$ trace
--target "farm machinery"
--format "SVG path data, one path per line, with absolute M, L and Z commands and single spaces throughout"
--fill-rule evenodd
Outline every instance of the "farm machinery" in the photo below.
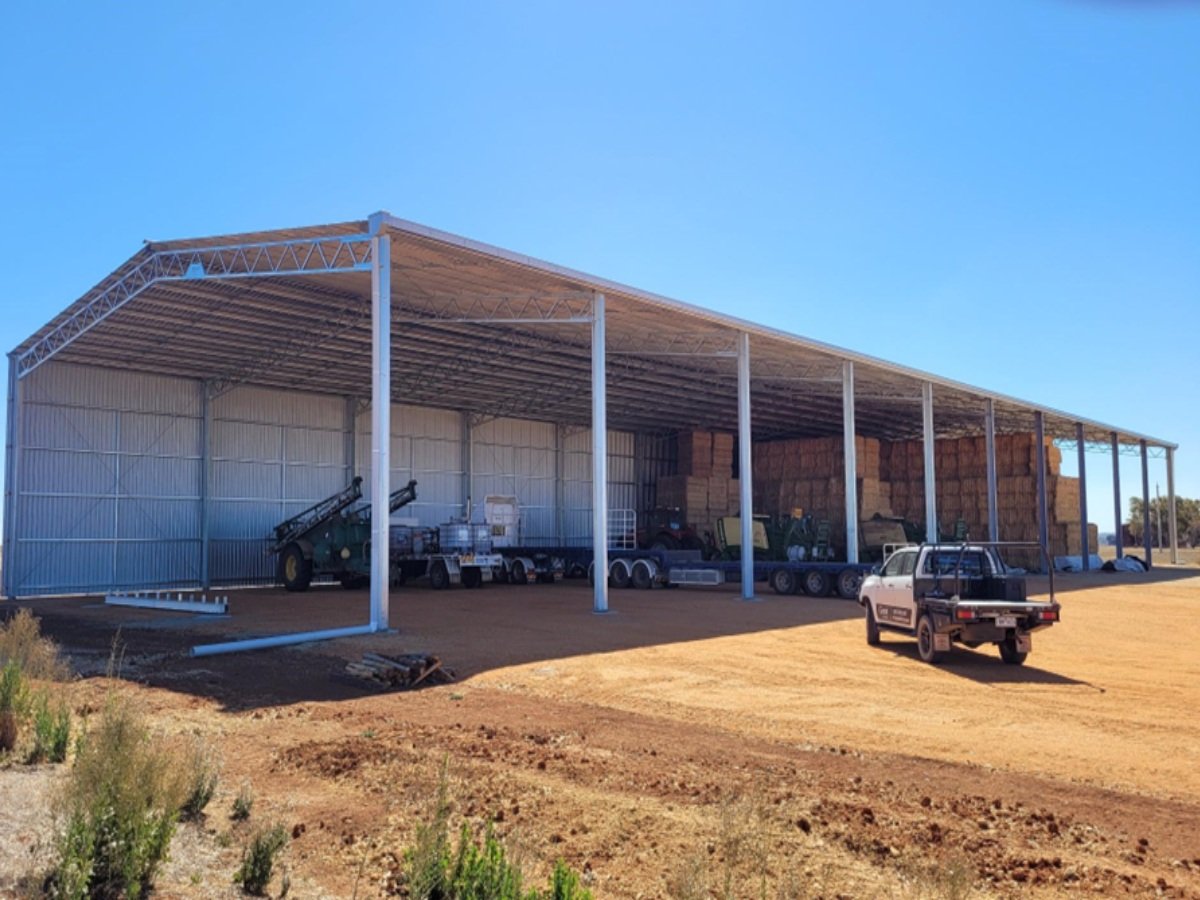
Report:
M 371 504 L 356 505 L 362 499 L 362 477 L 357 475 L 346 488 L 275 526 L 270 552 L 278 555 L 277 578 L 287 591 L 306 591 L 315 576 L 332 576 L 347 588 L 362 586 L 370 580 Z M 416 500 L 416 480 L 411 480 L 403 487 L 390 494 L 388 508 L 389 515 Z

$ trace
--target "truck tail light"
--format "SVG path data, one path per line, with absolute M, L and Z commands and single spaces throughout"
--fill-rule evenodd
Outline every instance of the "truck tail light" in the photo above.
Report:
M 973 620 L 976 616 L 975 610 L 964 608 L 960 608 L 956 610 L 956 617 L 960 620 Z
M 1041 610 L 1038 617 L 1042 621 L 1058 621 L 1058 610 Z

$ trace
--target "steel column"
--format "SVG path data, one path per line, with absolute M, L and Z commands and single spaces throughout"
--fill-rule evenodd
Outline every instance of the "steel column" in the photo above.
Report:
M 469 520 L 472 513 L 473 483 L 474 462 L 473 457 L 473 421 L 470 413 L 460 412 L 461 434 L 460 452 L 463 473 L 461 486 L 463 515 Z
M 926 540 L 930 543 L 936 543 L 939 536 L 937 522 L 935 451 L 935 440 L 933 414 L 933 384 L 925 381 L 922 385 L 924 484 L 926 528 Z
M 1165 448 L 1166 458 L 1167 485 L 1168 497 L 1168 521 L 1170 540 L 1170 560 L 1173 566 L 1178 564 L 1178 548 L 1176 504 L 1174 481 L 1174 475 L 1173 448 L 1169 447 Z
M 1119 444 L 1117 432 L 1110 432 L 1113 475 L 1113 489 L 1115 524 L 1116 550 L 1116 558 L 1123 558 L 1123 508 L 1120 485 L 1119 458 Z
M 18 376 L 17 356 L 9 353 L 8 362 L 6 459 L 4 493 L 3 542 L 2 589 L 3 596 L 11 599 L 15 598 L 15 587 L 13 580 L 14 563 L 18 562 L 17 544 L 14 539 L 18 516 L 19 474 L 18 461 L 20 454 L 20 380 Z
M 1143 521 L 1143 541 L 1146 566 L 1149 570 L 1152 566 L 1152 556 L 1153 546 L 1151 529 L 1149 483 L 1148 460 L 1148 449 L 1145 439 L 1139 441 L 1142 477 Z
M 987 510 L 989 542 L 999 542 L 997 472 L 995 438 L 995 416 L 994 401 L 989 397 L 985 402 L 985 437 Z
M 608 611 L 608 499 L 607 495 L 608 469 L 606 382 L 606 341 L 605 296 L 598 292 L 593 298 L 591 343 L 592 445 L 592 460 L 593 548 L 594 572 L 593 613 L 604 613 Z
M 742 600 L 754 600 L 753 502 L 752 471 L 752 443 L 750 371 L 750 335 L 742 331 L 738 337 L 738 356 L 737 361 L 739 470 L 741 545 L 741 568 Z
M 389 628 L 389 507 L 391 455 L 391 333 L 390 236 L 378 234 L 371 238 L 372 328 L 372 438 L 370 628 L 377 632 Z
M 565 501 L 564 480 L 565 461 L 564 456 L 564 445 L 565 441 L 564 426 L 558 424 L 555 428 L 554 462 L 555 466 L 554 498 L 555 510 L 555 532 L 558 546 L 565 546 L 565 528 L 564 505 Z
M 345 481 L 348 485 L 355 476 L 357 461 L 357 420 L 358 402 L 356 398 L 348 396 L 345 399 L 343 431 L 343 451 L 345 474 Z
M 1079 509 L 1081 521 L 1081 543 L 1082 569 L 1087 572 L 1090 568 L 1090 552 L 1088 522 L 1087 491 L 1085 447 L 1084 427 L 1082 423 L 1076 423 L 1076 436 L 1079 476 Z
M 202 589 L 206 591 L 211 587 L 210 578 L 210 517 L 212 482 L 212 399 L 209 381 L 200 381 L 202 411 L 201 434 L 201 480 L 200 503 L 200 584 Z
M 1047 481 L 1045 443 L 1044 415 L 1041 411 L 1034 411 L 1035 428 L 1037 501 L 1037 511 L 1039 542 L 1049 560 L 1049 564 L 1053 567 L 1053 560 L 1050 556 L 1048 525 Z
M 858 563 L 859 543 L 855 412 L 854 363 L 847 359 L 843 364 L 843 417 L 844 467 L 847 563 Z

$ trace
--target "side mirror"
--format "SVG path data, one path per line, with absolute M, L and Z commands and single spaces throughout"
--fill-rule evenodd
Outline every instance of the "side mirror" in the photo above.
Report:
M 876 576 L 880 575 L 882 571 L 882 566 L 877 564 L 873 566 L 870 573 Z

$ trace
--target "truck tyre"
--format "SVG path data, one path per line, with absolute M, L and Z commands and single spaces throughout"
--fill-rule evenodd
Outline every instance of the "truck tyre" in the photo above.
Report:
M 804 573 L 803 578 L 803 586 L 805 593 L 814 596 L 825 596 L 829 593 L 830 587 L 830 578 L 824 571 L 813 569 Z
M 796 575 L 792 570 L 785 568 L 777 568 L 772 571 L 769 579 L 772 588 L 777 594 L 784 595 L 796 594 L 798 587 L 798 581 Z
M 524 585 L 528 583 L 528 574 L 523 560 L 517 559 L 512 562 L 509 578 L 513 584 L 520 585 Z
M 649 549 L 657 551 L 675 551 L 681 548 L 680 540 L 670 533 L 661 533 L 656 536 Z
M 936 664 L 942 660 L 943 652 L 935 650 L 934 635 L 936 630 L 932 617 L 927 613 L 921 616 L 917 624 L 917 643 L 919 656 L 924 661 L 931 664 Z
M 610 565 L 610 582 L 611 586 L 622 589 L 631 587 L 631 572 L 622 560 L 614 560 Z
M 874 614 L 871 602 L 868 599 L 865 605 L 866 633 L 866 640 L 868 645 L 873 646 L 879 645 L 881 641 L 881 636 L 879 627 Z
M 638 560 L 633 566 L 631 575 L 631 579 L 633 587 L 640 590 L 650 589 L 653 584 L 653 579 L 650 564 L 644 560 Z
M 306 558 L 300 546 L 295 543 L 290 543 L 284 549 L 280 556 L 279 569 L 279 580 L 288 592 L 302 592 L 307 590 L 311 583 L 313 573 L 311 560 Z
M 842 599 L 851 600 L 857 599 L 862 580 L 862 574 L 859 570 L 849 567 L 839 571 L 836 582 L 836 589 L 838 594 Z
M 450 585 L 450 576 L 445 562 L 439 560 L 435 560 L 430 564 L 429 571 L 429 578 L 431 587 L 436 590 L 442 590 L 447 589 Z
M 501 565 L 493 567 L 493 582 L 499 584 L 506 584 L 509 580 L 509 572 L 503 563 Z
M 999 647 L 1001 658 L 1005 664 L 1014 665 L 1023 665 L 1029 653 L 1020 651 L 1017 648 L 1016 637 L 1008 637 L 999 642 Z
M 470 589 L 481 588 L 483 581 L 482 573 L 478 567 L 464 567 L 461 571 L 461 581 L 463 586 Z

